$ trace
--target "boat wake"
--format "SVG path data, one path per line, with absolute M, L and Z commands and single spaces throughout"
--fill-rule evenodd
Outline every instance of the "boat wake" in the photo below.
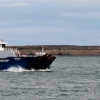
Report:
M 51 72 L 51 70 L 49 69 L 44 69 L 36 70 L 32 69 L 30 70 L 24 69 L 20 66 L 16 67 L 12 66 L 11 67 L 5 70 L 2 71 L 13 72 L 31 72 L 29 71 L 38 72 Z

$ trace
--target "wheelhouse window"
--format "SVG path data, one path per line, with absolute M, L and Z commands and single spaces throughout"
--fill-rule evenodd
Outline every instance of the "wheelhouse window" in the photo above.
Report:
M 2 48 L 5 48 L 5 44 L 2 44 Z
M 4 44 L 0 44 L 0 47 L 5 48 L 6 45 Z

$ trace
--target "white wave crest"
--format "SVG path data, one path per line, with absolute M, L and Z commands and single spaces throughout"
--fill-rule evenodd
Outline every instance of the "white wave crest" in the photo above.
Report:
M 2 71 L 15 72 L 22 72 L 29 71 L 33 71 L 37 72 L 35 71 L 40 72 L 50 72 L 52 70 L 48 69 L 41 69 L 37 70 L 33 69 L 29 70 L 25 69 L 20 66 L 16 67 L 15 66 L 11 66 L 11 67 L 5 70 Z
M 16 66 L 11 66 L 11 67 L 5 70 L 2 71 L 14 72 L 22 72 L 26 69 L 23 69 L 21 66 L 15 67 Z

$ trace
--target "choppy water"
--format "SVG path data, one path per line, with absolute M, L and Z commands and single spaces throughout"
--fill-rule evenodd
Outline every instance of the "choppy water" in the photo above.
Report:
M 52 63 L 51 68 L 51 70 L 34 71 L 27 71 L 21 68 L 17 69 L 13 67 L 6 72 L 7 71 L 0 72 L 0 100 L 100 100 L 100 57 L 59 57 Z

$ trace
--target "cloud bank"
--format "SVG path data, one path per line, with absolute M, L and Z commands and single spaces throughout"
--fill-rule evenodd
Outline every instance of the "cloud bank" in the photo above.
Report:
M 11 7 L 17 6 L 15 7 L 24 6 L 30 6 L 32 4 L 43 4 L 58 5 L 63 5 L 70 6 L 74 6 L 78 7 L 76 6 L 85 7 L 94 7 L 92 6 L 99 7 L 100 9 L 100 0 L 8 0 L 10 1 L 6 0 L 2 0 L 1 2 L 0 0 L 0 5 L 4 7 L 8 6 L 7 7 L 13 6 Z
M 0 4 L 0 7 L 24 7 L 29 6 L 33 6 L 33 4 L 23 2 L 19 2 L 17 3 L 5 4 Z
M 100 1 L 98 0 L 0 0 L 0 13 L 1 11 L 0 20 L 0 30 L 1 36 L 9 42 L 10 40 L 10 44 L 14 45 L 29 44 L 33 43 L 34 44 L 53 44 L 79 45 L 100 45 L 100 42 L 98 42 L 100 38 Z M 18 37 L 18 41 L 17 39 Z

